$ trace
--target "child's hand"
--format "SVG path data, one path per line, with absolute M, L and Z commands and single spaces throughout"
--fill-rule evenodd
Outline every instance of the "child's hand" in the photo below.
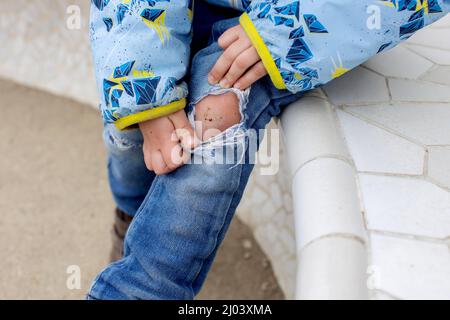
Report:
M 225 31 L 218 40 L 219 46 L 225 50 L 218 60 L 213 68 L 209 73 L 208 80 L 211 84 L 215 84 L 219 83 L 223 88 L 229 88 L 233 86 L 238 89 L 244 90 L 261 78 L 268 74 L 256 50 L 242 27 L 239 25 Z
M 190 154 L 187 150 L 194 149 L 196 142 L 193 129 L 187 118 L 184 110 L 181 110 L 168 116 L 155 119 L 140 123 L 139 126 L 144 138 L 143 152 L 145 164 L 150 171 L 154 171 L 158 175 L 163 175 L 175 170 L 185 164 L 190 158 Z

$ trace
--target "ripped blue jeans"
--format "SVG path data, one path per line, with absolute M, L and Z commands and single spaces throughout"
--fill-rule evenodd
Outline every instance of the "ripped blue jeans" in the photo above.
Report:
M 296 100 L 301 96 L 275 89 L 268 78 L 264 78 L 252 86 L 248 91 L 239 93 L 242 118 L 240 123 L 227 130 L 218 137 L 206 142 L 193 152 L 192 162 L 169 174 L 157 177 L 145 167 L 142 150 L 143 138 L 138 129 L 118 132 L 112 124 L 105 127 L 104 136 L 109 152 L 109 176 L 112 192 L 117 205 L 120 209 L 134 217 L 126 236 L 123 259 L 108 266 L 96 278 L 88 295 L 88 299 L 171 299 L 190 300 L 199 292 L 240 201 L 253 167 L 250 159 L 255 150 L 248 148 L 249 137 L 238 133 L 255 132 L 258 144 L 262 137 L 260 133 L 271 119 L 279 115 L 283 107 Z M 207 74 L 223 51 L 217 44 L 217 39 L 226 30 L 238 24 L 237 18 L 214 23 L 210 45 L 197 53 L 192 62 L 190 81 L 191 104 L 187 111 L 191 118 L 197 101 L 206 95 L 217 93 L 218 88 L 208 85 Z M 210 160 L 225 149 L 226 154 L 236 154 L 234 163 Z M 229 143 L 234 138 L 237 143 Z M 220 138 L 227 143 L 219 143 Z

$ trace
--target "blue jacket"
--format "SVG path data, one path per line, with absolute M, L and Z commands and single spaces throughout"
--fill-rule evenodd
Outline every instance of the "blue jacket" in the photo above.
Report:
M 338 77 L 377 54 L 395 46 L 425 26 L 442 17 L 450 11 L 450 0 L 207 0 L 211 3 L 241 10 L 240 22 L 256 48 L 276 88 L 294 93 L 310 90 Z M 106 123 L 115 123 L 118 128 L 122 129 L 137 123 L 170 114 L 185 107 L 188 93 L 187 86 L 182 80 L 187 72 L 189 64 L 193 9 L 193 0 L 92 0 L 90 32 L 103 118 Z

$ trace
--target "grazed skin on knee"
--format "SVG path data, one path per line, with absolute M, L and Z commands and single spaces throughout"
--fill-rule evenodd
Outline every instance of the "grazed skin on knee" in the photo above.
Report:
M 241 116 L 239 108 L 239 100 L 235 93 L 230 92 L 220 95 L 210 95 L 204 98 L 199 102 L 197 104 L 195 108 L 196 133 L 198 137 L 205 141 L 217 135 L 241 121 Z

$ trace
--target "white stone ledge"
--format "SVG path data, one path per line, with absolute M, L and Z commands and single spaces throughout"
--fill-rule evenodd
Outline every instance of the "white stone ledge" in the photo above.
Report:
M 337 159 L 321 158 L 308 163 L 294 176 L 292 189 L 293 195 L 294 211 L 296 214 L 297 246 L 301 250 L 305 245 L 318 238 L 323 237 L 329 234 L 350 234 L 364 241 L 366 237 L 363 225 L 362 216 L 355 179 L 355 173 L 353 168 L 347 163 Z
M 449 15 L 436 26 L 420 32 L 408 43 L 386 52 L 317 91 L 288 107 L 281 120 L 291 173 L 298 261 L 296 297 L 302 299 L 357 299 L 369 297 L 373 299 L 446 299 L 450 298 L 450 174 L 450 129 L 450 78 Z M 367 241 L 367 229 L 371 235 Z
M 281 125 L 283 134 L 283 138 L 288 148 L 287 156 L 290 170 L 293 176 L 304 165 L 308 162 L 321 157 L 333 157 L 345 159 L 350 159 L 344 143 L 339 132 L 334 114 L 328 102 L 324 99 L 312 96 L 307 96 L 292 104 L 285 110 L 281 119 Z M 291 148 L 288 146 L 296 146 Z
M 299 262 L 297 273 L 297 292 L 296 297 L 300 299 L 368 299 L 368 294 L 366 283 L 367 256 L 365 246 L 358 240 L 336 236 L 337 237 L 329 237 L 318 240 L 300 251 L 298 257 Z
M 295 297 L 299 299 L 367 299 L 368 295 L 365 278 L 367 269 L 366 235 L 358 193 L 355 170 L 338 126 L 337 118 L 330 104 L 322 98 L 313 94 L 289 106 L 281 118 L 281 125 L 286 146 L 286 152 L 292 176 L 292 195 L 294 208 L 298 263 L 297 268 L 297 284 Z

